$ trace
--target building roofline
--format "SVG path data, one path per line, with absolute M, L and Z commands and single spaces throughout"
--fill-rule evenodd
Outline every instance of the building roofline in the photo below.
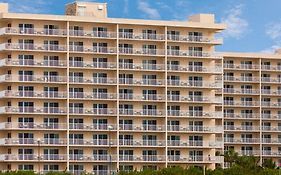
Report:
M 241 58 L 265 58 L 274 59 L 272 58 L 277 59 L 281 59 L 281 54 L 268 53 L 256 52 L 257 53 L 249 52 L 218 52 L 218 54 L 224 57 L 228 57 Z
M 93 22 L 98 23 L 98 22 L 102 23 L 121 24 L 143 25 L 157 26 L 184 27 L 196 28 L 209 29 L 213 29 L 219 31 L 226 29 L 226 25 L 221 23 L 204 23 L 200 22 L 184 21 L 173 21 L 155 20 L 135 19 L 113 18 L 95 18 L 91 16 L 76 16 L 60 15 L 38 14 L 16 13 L 0 13 L 0 18 L 5 19 L 20 19 L 37 20 L 41 20 L 62 21 L 83 22 Z

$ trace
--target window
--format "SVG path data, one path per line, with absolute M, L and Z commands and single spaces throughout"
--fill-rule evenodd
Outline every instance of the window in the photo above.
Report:
M 119 31 L 119 37 L 122 38 L 133 38 L 133 29 L 120 28 Z

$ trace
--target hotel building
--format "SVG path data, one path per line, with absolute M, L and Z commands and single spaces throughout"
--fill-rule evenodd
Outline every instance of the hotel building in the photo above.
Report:
M 262 158 L 273 158 L 277 163 L 281 160 L 279 143 L 281 128 L 281 113 L 278 109 L 281 101 L 281 55 L 271 55 L 236 53 L 215 53 L 215 45 L 222 45 L 222 39 L 215 35 L 226 28 L 224 24 L 216 23 L 213 14 L 200 14 L 191 16 L 186 22 L 107 18 L 107 5 L 103 3 L 77 2 L 66 5 L 66 15 L 49 15 L 8 13 L 8 4 L 0 3 L 0 155 L 0 169 L 5 170 L 33 170 L 38 172 L 59 171 L 68 171 L 78 174 L 84 171 L 102 175 L 110 174 L 123 170 L 158 169 L 170 166 L 202 166 L 212 169 L 225 163 L 221 154 L 224 150 L 232 147 L 241 154 L 253 154 Z

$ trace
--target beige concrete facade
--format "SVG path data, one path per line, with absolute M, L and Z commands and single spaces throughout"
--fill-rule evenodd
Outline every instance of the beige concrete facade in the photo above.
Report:
M 233 145 L 236 150 L 251 150 L 263 158 L 272 157 L 278 162 L 278 154 L 263 155 L 262 148 L 271 147 L 273 153 L 278 152 L 278 134 L 278 119 L 271 116 L 278 116 L 278 77 L 279 56 L 237 53 L 215 53 L 215 46 L 222 44 L 222 40 L 215 35 L 225 29 L 225 25 L 215 23 L 214 15 L 208 14 L 194 15 L 184 22 L 140 20 L 111 18 L 107 17 L 107 5 L 103 3 L 84 3 L 80 2 L 66 5 L 66 15 L 9 14 L 7 4 L 0 4 L 0 74 L 0 148 L 0 168 L 4 170 L 32 170 L 41 172 L 66 170 L 78 174 L 85 171 L 103 175 L 122 170 L 126 171 L 147 168 L 157 169 L 178 165 L 185 167 L 192 166 L 204 166 L 211 169 L 223 165 L 223 157 L 218 155 Z M 251 134 L 242 137 L 255 142 L 249 144 L 240 141 L 242 134 Z M 264 70 L 260 63 L 270 61 L 269 69 Z M 261 93 L 264 86 L 271 86 L 271 90 L 266 94 Z M 244 63 L 242 68 L 229 66 L 233 62 L 234 66 Z M 245 94 L 242 86 L 248 90 L 251 86 L 251 92 Z M 271 143 L 259 142 L 264 138 Z M 267 118 L 262 117 L 266 111 Z M 259 79 L 262 74 L 265 79 Z M 253 81 L 248 81 L 250 75 Z

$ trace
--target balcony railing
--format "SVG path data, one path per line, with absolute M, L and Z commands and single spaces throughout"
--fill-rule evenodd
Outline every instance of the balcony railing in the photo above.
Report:
M 213 97 L 199 96 L 190 96 L 174 95 L 168 95 L 168 101 L 177 102 L 189 102 L 206 103 L 222 103 L 222 98 Z
M 200 111 L 184 110 L 168 110 L 167 113 L 169 117 L 183 117 L 200 118 L 222 118 L 222 113 L 220 112 L 206 112 Z
M 130 115 L 135 116 L 164 116 L 165 114 L 165 110 L 148 109 L 125 109 L 119 108 L 119 114 L 121 115 L 128 116 L 126 115 L 132 116 Z
M 79 162 L 88 161 L 86 162 L 97 161 L 101 162 L 106 161 L 104 162 L 113 161 L 117 161 L 117 155 L 106 155 L 106 154 L 104 155 L 100 154 L 102 155 L 96 154 L 91 155 L 79 154 L 70 154 L 69 156 L 69 160 L 74 162 L 78 161 Z
M 262 129 L 264 132 L 269 131 L 273 131 L 280 132 L 281 130 L 281 126 L 262 126 Z
M 224 65 L 224 69 L 236 69 L 251 70 L 257 70 L 261 67 L 257 64 L 229 64 L 225 63 Z
M 80 131 L 87 130 L 85 131 L 90 130 L 96 130 L 109 131 L 113 131 L 117 129 L 117 125 L 107 124 L 99 124 L 83 123 L 70 123 L 69 125 L 69 129 L 72 130 L 82 130 Z
M 263 95 L 281 95 L 281 90 L 278 90 L 274 91 L 266 89 L 262 89 L 261 92 Z
M 23 59 L 25 60 L 17 59 L 9 59 L 8 58 L 0 60 L 0 66 L 24 66 L 41 67 L 66 67 L 66 61 L 56 60 L 41 60 L 41 61 L 37 59 Z
M 70 61 L 69 64 L 70 67 L 75 68 L 88 68 L 105 69 L 112 69 L 116 68 L 116 63 L 112 62 L 94 62 L 78 61 Z
M 174 50 L 168 49 L 167 51 L 167 55 L 172 57 L 176 56 L 177 58 L 177 56 L 182 57 L 187 57 L 204 58 L 212 58 L 221 59 L 221 56 L 218 55 L 212 52 L 195 51 L 181 50 Z
M 201 88 L 199 87 L 206 88 L 220 88 L 222 87 L 222 83 L 221 82 L 217 82 L 213 81 L 215 82 L 201 81 L 190 81 L 174 80 L 168 79 L 167 82 L 168 85 L 171 86 L 177 86 L 182 87 L 180 86 L 187 87 L 196 87 Z
M 268 107 L 277 108 L 275 107 L 279 108 L 281 106 L 281 102 L 270 102 L 262 101 L 261 104 L 262 107 Z
M 165 142 L 166 144 L 165 140 L 141 140 L 125 139 L 119 139 L 119 145 L 122 146 L 149 146 L 147 147 L 152 146 L 165 146 Z
M 115 100 L 117 99 L 117 95 L 114 93 L 101 93 L 85 92 L 69 92 L 69 98 L 74 99 L 96 99 L 111 100 Z
M 50 154 L 46 155 L 46 154 L 41 155 L 33 154 L 17 154 L 19 155 L 11 154 L 4 154 L 0 155 L 0 160 L 5 161 L 47 161 L 52 160 L 59 161 L 63 161 L 67 160 L 67 155 L 55 154 Z
M 239 119 L 258 119 L 260 118 L 259 113 L 225 113 L 224 116 L 225 118 L 236 119 L 236 118 Z
M 277 115 L 263 113 L 261 115 L 262 119 L 273 119 L 271 120 L 281 119 L 281 115 L 279 114 L 275 114 Z
M 120 39 L 124 39 L 129 40 L 127 39 L 138 40 L 165 40 L 165 35 L 163 34 L 153 34 L 143 33 L 139 33 L 123 32 L 119 32 L 119 37 Z
M 125 78 L 119 78 L 119 84 L 130 85 L 139 85 L 137 86 L 144 85 L 152 85 L 156 86 L 154 85 L 160 86 L 165 85 L 165 83 L 164 79 L 141 79 Z
M 5 139 L 0 139 L 0 145 L 11 145 L 16 146 L 29 145 L 38 146 L 40 144 L 42 146 L 54 145 L 57 146 L 63 146 L 67 144 L 67 140 L 66 139 L 62 139 L 56 138 L 58 139 L 52 138 L 45 138 L 41 139 L 33 138 L 3 138 Z
M 231 88 L 224 88 L 224 93 L 235 94 L 259 94 L 259 90 L 257 89 L 245 89 Z
M 126 70 L 165 70 L 165 65 L 163 64 L 142 64 L 126 63 L 119 63 L 119 69 Z
M 225 125 L 224 128 L 224 130 L 233 131 L 259 131 L 260 129 L 260 127 L 256 126 L 252 126 L 248 125 L 250 126 L 243 125 L 239 126 L 235 125 Z
M 88 46 L 82 46 L 74 45 L 70 45 L 69 47 L 69 51 L 75 53 L 91 53 L 108 54 L 116 54 L 117 52 L 115 47 L 104 47 Z
M 110 146 L 115 146 L 117 145 L 117 141 L 114 139 L 108 140 L 110 139 L 72 139 L 70 137 L 69 141 L 69 144 L 72 145 L 81 146 L 85 145 L 102 146 L 107 146 L 112 145 Z
M 53 29 L 35 28 L 18 28 L 10 27 L 0 28 L 0 35 L 6 34 L 19 35 L 41 35 L 60 36 L 66 36 L 67 34 L 66 30 L 62 29 Z
M 257 82 L 257 84 L 260 80 L 260 78 L 258 77 L 243 77 L 229 76 L 224 76 L 224 80 L 227 81 L 242 82 Z
M 223 43 L 223 39 L 218 37 L 210 38 L 212 37 L 201 36 L 197 36 L 181 35 L 176 35 L 168 34 L 167 37 L 168 40 L 171 41 L 176 41 L 189 42 L 208 43 L 212 43 L 221 44 Z
M 229 106 L 236 106 L 251 107 L 258 107 L 260 103 L 258 102 L 260 101 L 238 101 L 228 100 L 224 100 L 224 105 Z
M 224 138 L 224 142 L 227 143 L 238 144 L 245 143 L 249 144 L 260 143 L 260 139 L 258 138 Z
M 213 67 L 209 66 L 189 66 L 173 65 L 168 65 L 167 68 L 169 72 L 179 71 L 180 72 L 194 72 L 211 73 L 222 73 L 222 67 L 220 66 L 211 66 Z
M 165 130 L 165 126 L 163 125 L 141 125 L 125 124 L 119 124 L 119 130 L 124 131 L 163 131 Z
M 9 106 L 3 107 L 4 106 L 0 107 L 0 113 L 12 114 L 66 114 L 67 111 L 66 108 L 54 107 L 15 107 Z
M 8 122 L 4 123 L 0 123 L 0 129 L 9 129 L 30 130 L 46 130 L 50 129 L 55 130 L 63 130 L 67 129 L 67 124 L 65 123 L 39 123 L 29 122 L 25 123 L 19 122 L 18 123 L 14 122 Z
M 208 127 L 210 126 L 197 126 L 193 125 L 189 126 L 190 125 L 185 126 L 175 125 L 168 125 L 167 128 L 168 131 L 173 132 L 222 132 L 223 130 L 224 129 L 220 126 Z
M 104 78 L 88 77 L 84 77 L 74 76 L 70 76 L 69 78 L 69 82 L 72 83 L 77 83 L 92 84 L 114 84 L 112 85 L 116 84 L 116 79 L 112 78 Z
M 165 50 L 161 49 L 151 49 L 135 48 L 125 48 L 119 47 L 119 53 L 123 55 L 149 55 L 160 56 L 164 56 L 165 54 Z
M 168 146 L 173 147 L 202 147 L 209 148 L 222 147 L 223 143 L 224 142 L 218 141 L 214 142 L 210 142 L 201 140 L 202 141 L 196 140 L 198 141 L 194 140 L 189 140 L 185 141 L 181 140 L 168 140 L 167 142 Z
M 261 69 L 264 71 L 280 71 L 281 69 L 281 65 L 274 66 L 272 65 L 261 65 Z
M 123 93 L 119 93 L 119 99 L 122 100 L 131 101 L 129 100 L 144 101 L 161 101 L 165 100 L 165 95 L 163 94 L 135 94 Z
M 66 83 L 66 79 L 67 80 L 65 76 L 46 76 L 28 75 L 1 75 L 0 77 L 0 81 L 4 82 L 27 82 L 44 83 Z
M 281 78 L 277 78 L 267 77 L 261 77 L 261 81 L 267 83 L 280 83 L 281 82 Z
M 117 37 L 116 32 L 104 31 L 93 31 L 77 30 L 69 30 L 69 35 L 73 37 L 74 36 L 85 37 L 102 38 L 115 38 Z
M 65 45 L 61 45 L 45 44 L 32 44 L 14 43 L 2 43 L 4 44 L 0 44 L 0 50 L 12 50 L 29 51 L 40 51 L 44 52 L 46 51 L 51 52 L 49 51 L 60 52 L 66 52 L 66 50 L 67 50 Z
M 49 98 L 53 99 L 60 98 L 67 98 L 67 94 L 66 92 L 50 91 L 15 91 L 5 90 L 0 92 L 0 98 Z
M 168 157 L 168 161 L 171 162 L 175 163 L 176 162 L 196 163 L 223 163 L 224 161 L 223 157 L 221 156 L 188 156 L 190 157 L 186 156 L 174 155 L 169 155 Z
M 69 109 L 69 113 L 75 115 L 80 114 L 84 114 L 91 115 L 89 114 L 98 115 L 116 115 L 117 113 L 116 114 L 116 109 L 114 108 L 84 108 L 74 107 L 70 107 Z

